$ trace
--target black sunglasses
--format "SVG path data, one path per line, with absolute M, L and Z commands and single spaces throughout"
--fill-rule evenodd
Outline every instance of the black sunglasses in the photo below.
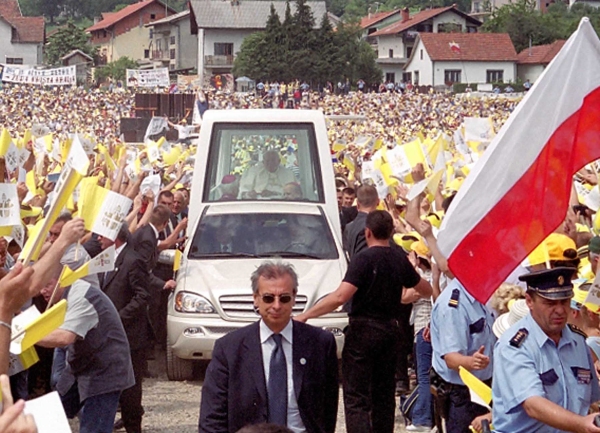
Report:
M 286 304 L 292 301 L 293 297 L 292 295 L 286 294 L 279 295 L 267 294 L 263 294 L 265 295 L 261 295 L 261 300 L 267 304 L 271 304 L 276 300 L 274 299 L 279 298 L 279 302 L 283 304 Z

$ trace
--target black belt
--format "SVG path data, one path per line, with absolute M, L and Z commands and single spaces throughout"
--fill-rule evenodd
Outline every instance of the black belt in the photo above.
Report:
M 372 323 L 381 325 L 382 324 L 398 327 L 400 322 L 396 319 L 384 319 L 365 317 L 353 317 L 352 315 L 349 319 L 349 324 L 356 323 Z

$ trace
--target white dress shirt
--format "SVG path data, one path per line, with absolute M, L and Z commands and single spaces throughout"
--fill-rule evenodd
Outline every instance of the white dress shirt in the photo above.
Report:
M 293 379 L 293 357 L 292 353 L 293 335 L 292 329 L 293 321 L 291 318 L 289 322 L 281 332 L 283 349 L 285 356 L 287 368 L 287 389 L 288 393 L 287 418 L 287 427 L 295 433 L 302 433 L 307 432 L 305 428 L 300 415 L 295 393 Z M 271 337 L 273 331 L 261 320 L 259 325 L 263 362 L 266 383 L 268 385 L 271 354 L 275 347 L 275 342 Z

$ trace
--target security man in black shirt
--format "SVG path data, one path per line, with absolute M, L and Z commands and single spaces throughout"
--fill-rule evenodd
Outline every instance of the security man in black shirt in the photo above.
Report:
M 342 357 L 342 372 L 347 433 L 392 433 L 394 429 L 395 399 L 395 382 L 394 377 L 398 343 L 398 321 L 403 288 L 413 288 L 424 297 L 430 296 L 432 291 L 430 284 L 421 278 L 412 266 L 402 250 L 390 247 L 389 241 L 394 229 L 392 217 L 387 212 L 375 210 L 369 213 L 366 219 L 365 237 L 368 248 L 355 255 L 350 262 L 347 272 L 338 289 L 295 319 L 303 321 L 329 313 L 352 298 L 352 302 Z M 412 334 L 405 337 L 412 338 Z

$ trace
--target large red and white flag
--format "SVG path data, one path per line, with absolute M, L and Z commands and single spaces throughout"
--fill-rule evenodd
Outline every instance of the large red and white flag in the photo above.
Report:
M 517 107 L 471 172 L 451 205 L 442 225 L 438 240 L 441 251 L 446 255 L 451 270 L 472 295 L 482 302 L 486 302 L 495 290 L 527 255 L 564 220 L 568 206 L 573 174 L 587 163 L 600 157 L 600 42 L 588 19 L 583 18 L 578 28 Z

